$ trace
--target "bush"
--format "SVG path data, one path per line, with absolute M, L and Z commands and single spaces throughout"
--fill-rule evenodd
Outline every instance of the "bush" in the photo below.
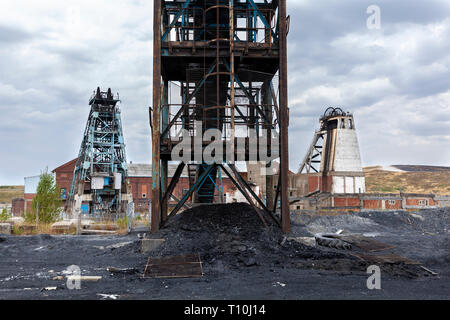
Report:
M 31 204 L 32 211 L 25 214 L 25 220 L 28 222 L 36 222 L 36 216 L 37 208 L 39 208 L 39 222 L 50 223 L 55 222 L 59 216 L 58 211 L 62 204 L 62 201 L 60 196 L 59 189 L 54 180 L 53 174 L 45 173 L 41 175 L 39 183 L 37 189 L 37 193 Z
M 116 220 L 116 224 L 118 225 L 120 229 L 127 229 L 128 225 L 127 222 L 127 218 L 125 217 L 121 217 L 123 218 L 120 218 Z
M 10 217 L 11 216 L 7 213 L 7 209 L 5 208 L 3 208 L 2 212 L 0 214 L 0 222 L 4 222 L 8 220 Z
M 24 218 L 26 223 L 35 223 L 36 221 L 36 214 L 34 211 L 33 213 L 31 209 L 29 209 L 23 214 L 23 218 Z

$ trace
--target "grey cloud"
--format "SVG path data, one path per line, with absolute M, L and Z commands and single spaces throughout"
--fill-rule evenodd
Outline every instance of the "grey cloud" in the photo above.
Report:
M 326 107 L 339 105 L 354 113 L 364 164 L 421 163 L 448 164 L 450 145 L 448 122 L 450 90 L 448 86 L 450 58 L 450 12 L 448 1 L 373 0 L 321 1 L 289 1 L 288 12 L 291 16 L 289 41 L 290 149 L 291 170 L 296 170 L 310 143 L 318 122 Z M 47 165 L 51 168 L 74 158 L 77 154 L 89 110 L 88 99 L 93 90 L 98 86 L 119 92 L 122 100 L 122 116 L 128 160 L 149 162 L 151 157 L 151 142 L 147 108 L 151 104 L 152 56 L 152 1 L 136 0 L 131 2 L 107 2 L 110 15 L 121 12 L 110 21 L 97 24 L 89 9 L 82 7 L 79 26 L 66 33 L 67 22 L 62 9 L 48 8 L 50 18 L 45 21 L 31 9 L 24 13 L 17 7 L 16 15 L 27 18 L 15 27 L 0 25 L 0 110 L 7 123 L 0 124 L 5 152 L 0 160 L 0 183 L 23 183 L 23 176 L 36 174 Z M 371 3 L 381 6 L 382 30 L 372 31 L 366 28 L 366 9 Z M 430 35 L 433 24 L 440 30 L 439 38 Z M 406 44 L 415 44 L 410 49 L 401 51 Z M 441 145 L 441 151 L 437 152 L 435 146 L 437 140 Z M 94 29 L 82 29 L 87 24 Z M 72 1 L 72 5 L 80 6 L 78 2 Z M 24 30 L 36 30 L 33 34 Z
M 32 34 L 19 28 L 4 25 L 0 25 L 0 43 L 4 44 L 13 43 L 18 43 L 26 41 L 32 38 L 33 36 Z

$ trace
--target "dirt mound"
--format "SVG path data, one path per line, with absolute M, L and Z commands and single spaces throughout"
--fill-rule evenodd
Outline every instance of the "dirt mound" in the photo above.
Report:
M 353 214 L 351 215 L 329 216 L 323 216 L 317 217 L 311 221 L 307 225 L 307 231 L 312 235 L 319 233 L 334 233 L 341 229 L 345 230 L 347 232 L 373 232 L 373 231 L 381 228 L 378 223 L 370 219 Z
M 207 230 L 210 232 L 220 232 L 227 231 L 248 238 L 258 237 L 265 228 L 262 222 L 252 207 L 244 203 L 235 203 L 227 205 L 211 205 L 195 207 L 182 213 L 171 221 L 169 228 L 180 228 L 187 231 L 194 231 Z
M 204 261 L 208 264 L 216 265 L 217 269 L 240 267 L 245 266 L 283 264 L 292 258 L 305 259 L 324 259 L 330 257 L 342 257 L 339 252 L 327 252 L 295 242 L 283 241 L 284 236 L 280 229 L 271 222 L 269 217 L 264 216 L 270 227 L 266 228 L 252 207 L 246 204 L 237 203 L 228 205 L 212 205 L 196 207 L 184 212 L 172 220 L 157 236 L 165 238 L 166 242 L 156 251 L 154 255 L 171 255 L 195 253 L 200 253 Z
M 332 270 L 340 272 L 366 272 L 368 264 L 360 261 L 348 252 L 319 246 L 313 247 L 304 244 L 287 238 L 275 224 L 271 222 L 270 217 L 263 216 L 270 225 L 267 229 L 251 206 L 245 204 L 238 203 L 229 205 L 210 205 L 196 207 L 185 211 L 170 221 L 154 238 L 163 238 L 167 240 L 151 255 L 156 256 L 169 256 L 199 253 L 203 262 L 205 272 L 212 273 L 222 273 L 229 269 L 234 270 L 256 266 L 264 266 L 270 268 L 294 268 Z M 411 267 L 399 264 L 381 268 L 392 275 L 411 276 Z M 366 225 L 368 221 L 356 216 L 359 225 Z M 297 233 L 295 229 L 302 227 L 298 221 L 293 224 L 293 234 Z M 348 217 L 344 217 L 345 223 L 341 225 L 349 225 Z M 331 219 L 327 225 L 331 228 L 333 224 Z M 416 271 L 416 267 L 412 267 Z
M 437 208 L 435 209 L 429 209 L 416 212 L 406 212 L 402 211 L 396 212 L 373 212 L 359 213 L 359 216 L 370 219 L 371 221 L 385 229 L 389 229 L 393 232 L 404 231 L 411 231 L 433 233 L 447 233 L 447 229 L 450 222 L 450 208 Z

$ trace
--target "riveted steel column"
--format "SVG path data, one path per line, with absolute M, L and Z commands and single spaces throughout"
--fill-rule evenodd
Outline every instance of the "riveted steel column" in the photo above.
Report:
M 272 160 L 266 164 L 265 173 L 266 173 L 265 182 L 265 188 L 264 192 L 266 197 L 266 205 L 268 208 L 272 208 L 274 203 L 273 196 L 273 172 L 271 172 L 272 166 Z M 272 103 L 273 105 L 271 90 L 270 85 L 270 81 L 266 80 L 263 84 L 262 91 L 264 110 L 264 112 L 272 124 L 273 122 L 273 112 Z M 272 126 L 267 124 L 263 126 L 267 133 L 267 150 L 272 158 Z
M 166 80 L 164 80 L 163 95 L 161 112 L 162 114 L 162 126 L 161 130 L 164 131 L 168 127 L 169 119 L 169 98 L 168 100 L 169 92 L 169 82 Z M 166 192 L 168 184 L 168 160 L 164 158 L 161 162 L 161 193 L 163 194 Z M 167 219 L 168 211 L 168 202 L 171 198 L 166 198 L 165 201 L 162 197 L 161 210 L 161 219 L 163 223 Z M 161 139 L 165 139 L 169 137 L 169 135 L 167 132 Z
M 231 111 L 230 118 L 230 159 L 226 159 L 225 162 L 230 161 L 233 165 L 235 162 L 235 107 L 236 109 L 235 100 L 235 68 L 234 45 L 234 11 L 233 0 L 229 0 L 229 8 L 230 12 L 229 16 L 230 36 L 229 34 L 230 40 L 230 100 L 230 108 L 231 106 L 230 113 Z
M 289 119 L 288 100 L 287 73 L 287 27 L 286 4 L 286 0 L 280 0 L 279 5 L 279 40 L 280 62 L 280 68 L 279 73 L 280 77 L 279 81 L 280 87 L 280 163 L 281 189 L 280 191 L 282 227 L 283 232 L 290 232 L 290 215 L 288 195 L 288 190 L 289 178 L 288 174 L 289 170 L 288 134 Z
M 153 122 L 152 145 L 152 207 L 151 230 L 153 234 L 159 230 L 161 219 L 161 188 L 160 153 L 160 130 L 160 113 L 161 91 L 161 6 L 162 0 L 154 0 L 154 23 L 153 32 L 154 30 L 153 41 L 154 46 L 153 49 Z

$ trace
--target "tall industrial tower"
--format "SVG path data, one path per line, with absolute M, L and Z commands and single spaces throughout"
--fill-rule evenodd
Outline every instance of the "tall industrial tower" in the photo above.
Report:
M 320 128 L 315 134 L 311 145 L 299 169 L 299 173 L 305 173 L 310 175 L 309 180 L 309 192 L 313 192 L 317 191 L 341 194 L 365 193 L 365 178 L 362 168 L 361 159 L 354 118 L 352 114 L 345 112 L 340 108 L 328 108 L 320 120 Z
M 127 165 L 124 140 L 121 121 L 121 113 L 117 104 L 119 100 L 114 97 L 109 88 L 107 92 L 101 92 L 99 87 L 88 102 L 91 107 L 73 176 L 73 178 L 66 210 L 73 213 L 82 207 L 93 217 L 111 219 L 115 219 L 125 212 L 128 200 L 126 183 L 127 171 Z
M 156 232 L 171 216 L 175 215 L 189 199 L 196 203 L 213 203 L 218 188 L 217 175 L 221 172 L 229 176 L 256 211 L 263 210 L 287 233 L 290 228 L 288 194 L 288 130 L 287 71 L 287 37 L 289 22 L 286 13 L 286 0 L 154 0 L 153 106 L 150 110 L 152 133 L 152 175 L 153 179 L 152 208 L 152 232 Z M 267 175 L 266 201 L 260 200 L 236 169 L 235 161 L 266 161 L 267 172 L 271 172 L 271 161 L 280 157 L 280 169 L 277 181 L 273 181 L 273 175 Z M 168 216 L 168 201 L 185 166 L 188 166 L 191 182 L 189 190 Z M 175 159 L 173 153 L 181 143 L 192 147 L 194 151 L 189 153 L 183 151 L 183 160 Z M 168 184 L 168 161 L 179 160 L 178 169 Z M 212 141 L 215 145 L 215 161 L 206 161 L 202 156 L 210 147 Z M 211 129 L 219 131 L 220 135 L 210 136 Z M 187 138 L 182 130 L 190 134 Z M 263 139 L 265 135 L 274 139 Z M 268 157 L 261 156 L 265 151 Z

